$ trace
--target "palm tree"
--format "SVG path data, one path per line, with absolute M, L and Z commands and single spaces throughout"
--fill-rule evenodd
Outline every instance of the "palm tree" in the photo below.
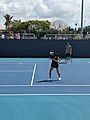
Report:
M 8 14 L 4 15 L 3 15 L 6 21 L 5 21 L 4 25 L 5 25 L 7 30 L 9 30 L 10 27 L 12 22 L 11 19 L 12 21 L 13 16 L 11 16 Z

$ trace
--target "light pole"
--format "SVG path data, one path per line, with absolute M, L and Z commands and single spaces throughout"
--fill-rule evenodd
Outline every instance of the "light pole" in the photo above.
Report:
M 82 0 L 81 9 L 81 39 L 83 39 L 83 12 L 84 0 Z

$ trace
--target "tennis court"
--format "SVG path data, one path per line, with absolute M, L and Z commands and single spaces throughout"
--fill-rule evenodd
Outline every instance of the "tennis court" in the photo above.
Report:
M 60 64 L 60 68 L 62 80 L 60 81 L 59 82 L 58 77 L 55 70 L 53 71 L 52 76 L 52 80 L 49 80 L 48 75 L 51 60 L 47 58 L 17 58 L 1 58 L 0 61 L 0 113 L 0 119 L 2 120 L 6 120 L 7 118 L 10 120 L 31 120 L 29 119 L 34 120 L 40 119 L 41 120 L 45 120 L 49 118 L 49 120 L 73 120 L 71 119 L 76 120 L 76 119 L 83 120 L 89 120 L 90 116 L 90 86 L 90 76 L 89 72 L 90 68 L 90 59 L 81 58 L 73 59 L 71 64 Z M 62 61 L 64 61 L 63 58 Z

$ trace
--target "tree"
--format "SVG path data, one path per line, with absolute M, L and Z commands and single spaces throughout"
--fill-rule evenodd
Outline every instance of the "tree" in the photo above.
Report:
M 64 30 L 68 27 L 63 21 L 59 20 L 54 20 L 56 21 L 52 21 L 52 25 L 51 25 L 53 29 L 56 29 L 57 30 L 59 34 L 63 32 L 61 31 L 66 31 Z
M 22 33 L 27 30 L 28 24 L 27 22 L 21 22 L 21 20 L 14 20 L 12 23 L 12 25 L 11 30 L 15 33 L 19 33 L 17 32 Z
M 31 20 L 29 21 L 28 22 L 28 32 L 30 33 L 34 33 L 37 37 L 39 40 L 46 32 L 47 34 L 47 30 L 48 32 L 51 28 L 50 29 L 51 24 L 52 23 L 47 20 L 45 21 L 41 20 L 43 21 L 39 20 Z
M 3 15 L 6 21 L 5 21 L 4 25 L 5 25 L 7 30 L 9 30 L 10 26 L 11 28 L 12 21 L 11 21 L 13 17 L 14 16 L 10 16 L 9 14 L 5 14 L 7 15 Z

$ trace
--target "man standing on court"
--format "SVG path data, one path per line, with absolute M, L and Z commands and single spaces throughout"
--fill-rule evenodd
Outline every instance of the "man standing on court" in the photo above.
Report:
M 70 62 L 68 63 L 72 62 L 71 58 L 72 52 L 72 47 L 69 42 L 68 42 L 66 46 L 66 50 L 65 54 L 66 58 L 66 62 Z

